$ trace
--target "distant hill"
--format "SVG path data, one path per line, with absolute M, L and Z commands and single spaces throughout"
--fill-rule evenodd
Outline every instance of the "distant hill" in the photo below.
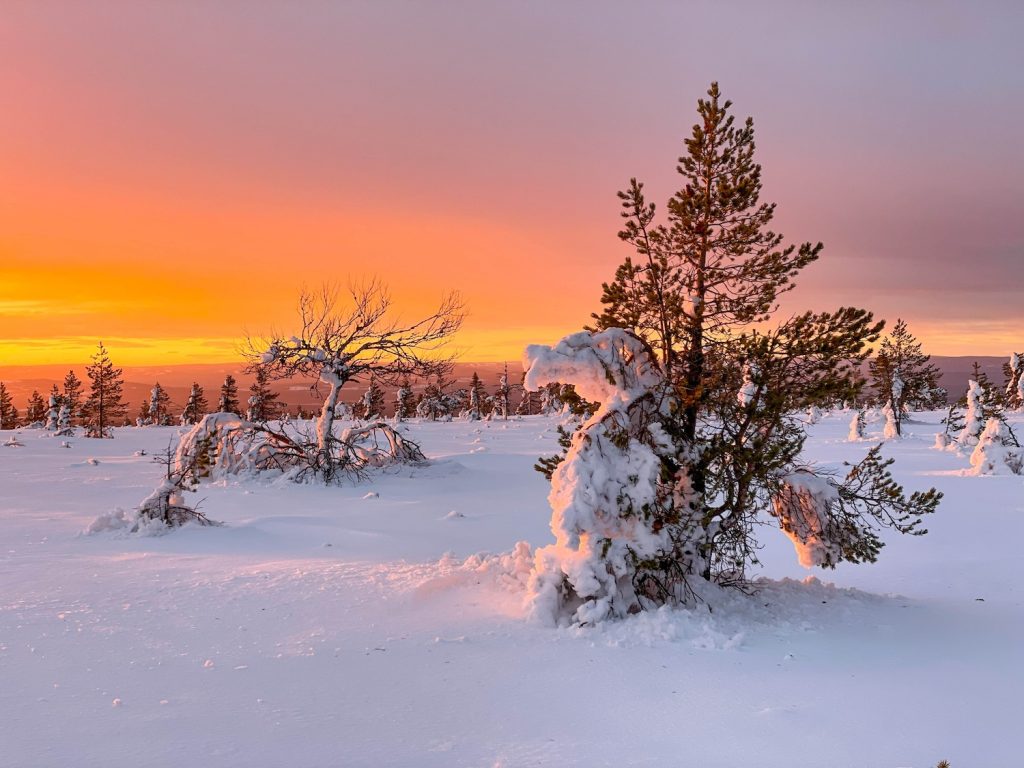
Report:
M 948 392 L 952 400 L 956 400 L 965 393 L 972 370 L 973 363 L 977 362 L 982 370 L 994 384 L 1001 385 L 1003 381 L 1002 364 L 1010 359 L 1008 355 L 1004 357 L 932 356 L 932 362 L 942 371 L 942 378 L 940 383 Z

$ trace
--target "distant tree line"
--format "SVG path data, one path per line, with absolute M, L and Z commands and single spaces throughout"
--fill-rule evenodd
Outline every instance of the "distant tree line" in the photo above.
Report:
M 286 418 L 309 419 L 315 414 L 300 405 L 292 413 L 271 386 L 272 378 L 268 366 L 252 365 L 253 382 L 244 393 L 233 375 L 227 374 L 212 403 L 201 383 L 193 382 L 183 402 L 175 403 L 165 387 L 157 380 L 131 419 L 130 404 L 124 399 L 124 370 L 114 365 L 105 346 L 100 343 L 83 380 L 71 369 L 60 383 L 54 383 L 47 397 L 35 389 L 20 410 L 4 382 L 0 381 L 0 429 L 35 428 L 81 434 L 93 438 L 110 437 L 113 427 L 191 425 L 213 412 L 232 413 L 258 423 Z M 449 363 L 425 377 L 402 376 L 390 403 L 379 378 L 371 372 L 366 376 L 366 391 L 354 403 L 338 402 L 335 407 L 337 417 L 364 420 L 391 418 L 400 421 L 416 418 L 434 421 L 507 419 L 514 415 L 534 415 L 558 412 L 571 397 L 571 388 L 552 386 L 539 393 L 526 391 L 521 383 L 510 383 L 507 363 L 497 381 L 488 386 L 474 370 L 467 387 L 458 387 Z

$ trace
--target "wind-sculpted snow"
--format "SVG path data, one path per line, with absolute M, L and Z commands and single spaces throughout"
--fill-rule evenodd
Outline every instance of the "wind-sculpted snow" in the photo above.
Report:
M 525 388 L 536 391 L 551 382 L 572 383 L 578 394 L 586 400 L 601 403 L 602 409 L 591 420 L 598 421 L 613 410 L 622 410 L 660 382 L 660 375 L 647 347 L 628 331 L 613 328 L 598 334 L 582 332 L 567 336 L 554 346 L 529 345 L 524 354 Z
M 552 511 L 551 528 L 556 544 L 537 549 L 535 571 L 530 583 L 532 616 L 544 623 L 592 624 L 608 617 L 622 617 L 639 606 L 635 590 L 636 562 L 659 557 L 673 546 L 674 525 L 655 528 L 649 512 L 677 491 L 664 485 L 659 451 L 673 450 L 657 418 L 663 403 L 657 391 L 663 380 L 647 345 L 630 332 L 614 328 L 598 333 L 584 332 L 568 336 L 553 347 L 528 346 L 524 361 L 527 368 L 524 386 L 534 390 L 555 382 L 573 385 L 581 396 L 601 405 L 573 436 L 565 458 L 552 473 L 549 500 Z

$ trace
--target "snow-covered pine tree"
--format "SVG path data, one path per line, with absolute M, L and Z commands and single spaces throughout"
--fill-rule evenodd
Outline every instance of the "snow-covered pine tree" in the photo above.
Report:
M 170 424 L 170 396 L 160 384 L 156 382 L 150 393 L 150 398 L 147 405 L 147 415 L 144 422 L 154 425 L 163 426 Z
M 279 394 L 273 391 L 268 384 L 270 379 L 266 366 L 256 366 L 253 371 L 254 375 L 254 380 L 249 390 L 250 396 L 248 400 L 248 406 L 246 418 L 250 421 L 262 423 L 279 418 L 283 407 L 278 402 Z
M 888 415 L 891 411 L 892 417 L 893 437 L 902 436 L 902 425 L 907 411 L 911 409 L 931 409 L 939 406 L 945 399 L 945 392 L 938 386 L 939 372 L 937 367 L 930 363 L 930 356 L 923 354 L 920 344 L 908 330 L 905 321 L 898 319 L 892 331 L 882 342 L 876 355 L 870 362 L 869 366 L 876 403 Z
M 466 414 L 466 418 L 473 421 L 480 420 L 484 411 L 484 404 L 488 398 L 482 381 L 475 370 L 471 377 L 468 393 L 469 402 Z
M 358 403 L 356 413 L 357 417 L 366 420 L 379 420 L 384 418 L 385 404 L 385 394 L 383 390 L 379 385 L 374 375 L 371 372 L 367 389 Z
M 114 367 L 104 346 L 101 341 L 96 352 L 92 357 L 92 363 L 85 369 L 89 380 L 89 392 L 83 407 L 86 429 L 85 436 L 93 438 L 103 438 L 112 437 L 111 428 L 114 424 L 122 423 L 125 416 L 126 406 L 122 401 L 122 392 L 123 386 L 122 369 Z
M 18 415 L 10 393 L 3 382 L 0 382 L 0 430 L 7 430 L 15 428 L 17 424 Z
M 404 377 L 399 384 L 396 394 L 395 407 L 395 420 L 401 422 L 406 420 L 414 415 L 415 411 L 415 401 L 412 387 L 408 377 Z
M 218 412 L 227 413 L 232 413 L 236 415 L 241 415 L 237 383 L 233 375 L 227 374 L 224 381 L 221 386 L 218 404 Z
M 1006 407 L 1012 410 L 1019 410 L 1024 409 L 1024 354 L 1018 353 L 1013 353 L 1003 367 L 1005 380 L 1004 395 Z
M 149 405 L 148 401 L 144 400 L 140 402 L 140 407 L 136 419 L 136 425 L 140 427 L 147 426 L 151 424 L 149 413 Z
M 988 420 L 971 455 L 972 475 L 1010 474 L 1020 475 L 1024 472 L 1024 452 L 1008 423 L 1001 419 L 993 417 Z
M 33 390 L 26 409 L 26 420 L 27 426 L 41 428 L 45 426 L 47 410 L 46 403 L 40 394 L 37 390 Z
M 545 415 L 559 414 L 564 406 L 559 396 L 561 387 L 558 383 L 547 385 L 540 390 L 540 412 Z
M 449 391 L 452 382 L 446 378 L 445 373 L 439 373 L 433 379 L 429 380 L 416 406 L 416 416 L 434 421 L 442 420 L 449 421 L 462 410 L 468 395 L 464 390 Z
M 56 436 L 74 436 L 74 429 L 71 419 L 71 409 L 68 403 L 62 399 L 58 415 Z
M 685 183 L 668 204 L 668 222 L 656 225 L 656 211 L 635 179 L 621 195 L 626 223 L 620 237 L 633 246 L 638 257 L 620 267 L 612 284 L 605 284 L 597 326 L 608 334 L 629 328 L 630 338 L 649 344 L 643 354 L 636 343 L 593 333 L 588 341 L 577 333 L 552 348 L 530 349 L 527 385 L 532 388 L 555 381 L 576 385 L 583 397 L 602 401 L 600 409 L 571 440 L 564 462 L 550 461 L 541 470 L 552 473 L 553 529 L 566 531 L 555 548 L 538 552 L 534 597 L 549 617 L 588 620 L 687 599 L 698 583 L 743 584 L 747 565 L 756 562 L 758 521 L 770 514 L 794 543 L 802 562 L 830 567 L 841 561 L 874 561 L 881 546 L 878 527 L 919 534 L 921 517 L 935 509 L 942 495 L 934 490 L 905 496 L 875 448 L 841 480 L 810 471 L 801 455 L 805 434 L 794 414 L 856 397 L 865 383 L 859 369 L 882 328 L 865 310 L 850 308 L 794 316 L 774 329 L 762 329 L 795 275 L 818 257 L 822 245 L 783 246 L 783 238 L 770 229 L 775 207 L 760 201 L 761 169 L 754 161 L 753 121 L 737 126 L 713 83 L 677 168 Z M 739 398 L 746 370 L 753 385 L 752 396 Z M 587 513 L 576 508 L 575 499 L 600 508 Z M 608 488 L 576 495 L 598 481 Z M 618 379 L 638 382 L 620 393 Z
M 59 428 L 59 423 L 62 404 L 62 396 L 57 385 L 53 384 L 48 400 L 48 407 L 46 417 L 46 430 L 56 432 Z
M 499 379 L 499 383 L 492 400 L 494 407 L 495 415 L 507 421 L 511 408 L 510 402 L 512 389 L 509 383 L 508 376 L 508 366 L 505 362 L 503 373 Z
M 63 381 L 63 400 L 68 405 L 70 413 L 71 424 L 74 425 L 75 421 L 81 417 L 83 382 L 78 378 L 73 370 L 69 370 Z
M 196 424 L 206 415 L 208 408 L 208 403 L 205 397 L 203 389 L 197 382 L 194 382 L 191 387 L 187 401 L 181 417 L 181 423 L 192 425 Z
M 961 401 L 966 404 L 966 409 L 963 415 L 963 426 L 956 438 L 958 445 L 963 448 L 970 448 L 976 446 L 989 421 L 993 419 L 1005 424 L 1005 414 L 1001 399 L 986 377 L 982 383 L 972 378 L 968 383 L 968 389 Z M 976 363 L 974 374 L 980 373 Z
M 524 387 L 525 373 L 524 371 L 519 387 L 521 391 L 521 398 L 516 410 L 516 415 L 532 415 L 536 409 L 534 403 L 534 394 Z

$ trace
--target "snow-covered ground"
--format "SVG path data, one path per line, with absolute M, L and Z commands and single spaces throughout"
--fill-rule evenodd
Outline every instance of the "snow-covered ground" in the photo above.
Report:
M 885 451 L 897 459 L 896 476 L 911 490 L 935 485 L 947 494 L 925 537 L 890 536 L 879 563 L 817 572 L 809 580 L 781 531 L 764 529 L 764 574 L 770 580 L 751 598 L 737 594 L 695 611 L 663 610 L 595 628 L 554 630 L 524 621 L 522 574 L 530 560 L 516 542 L 549 543 L 547 482 L 531 468 L 538 455 L 554 452 L 556 420 L 538 417 L 501 423 L 411 424 L 410 431 L 434 462 L 426 468 L 387 472 L 359 485 L 336 488 L 250 481 L 202 487 L 202 510 L 225 527 L 190 527 L 162 536 L 80 535 L 99 514 L 136 505 L 156 485 L 162 471 L 150 458 L 179 433 L 173 428 L 122 429 L 113 440 L 72 439 L 70 449 L 40 431 L 18 431 L 23 447 L 0 448 L 0 766 L 786 766 L 932 766 L 943 757 L 956 768 L 1019 766 L 1024 617 L 1020 584 L 1024 533 L 1024 477 L 967 477 L 968 457 L 932 449 L 939 414 L 920 414 Z M 858 459 L 873 442 L 847 443 L 849 414 L 834 414 L 810 429 L 809 456 L 826 464 Z

